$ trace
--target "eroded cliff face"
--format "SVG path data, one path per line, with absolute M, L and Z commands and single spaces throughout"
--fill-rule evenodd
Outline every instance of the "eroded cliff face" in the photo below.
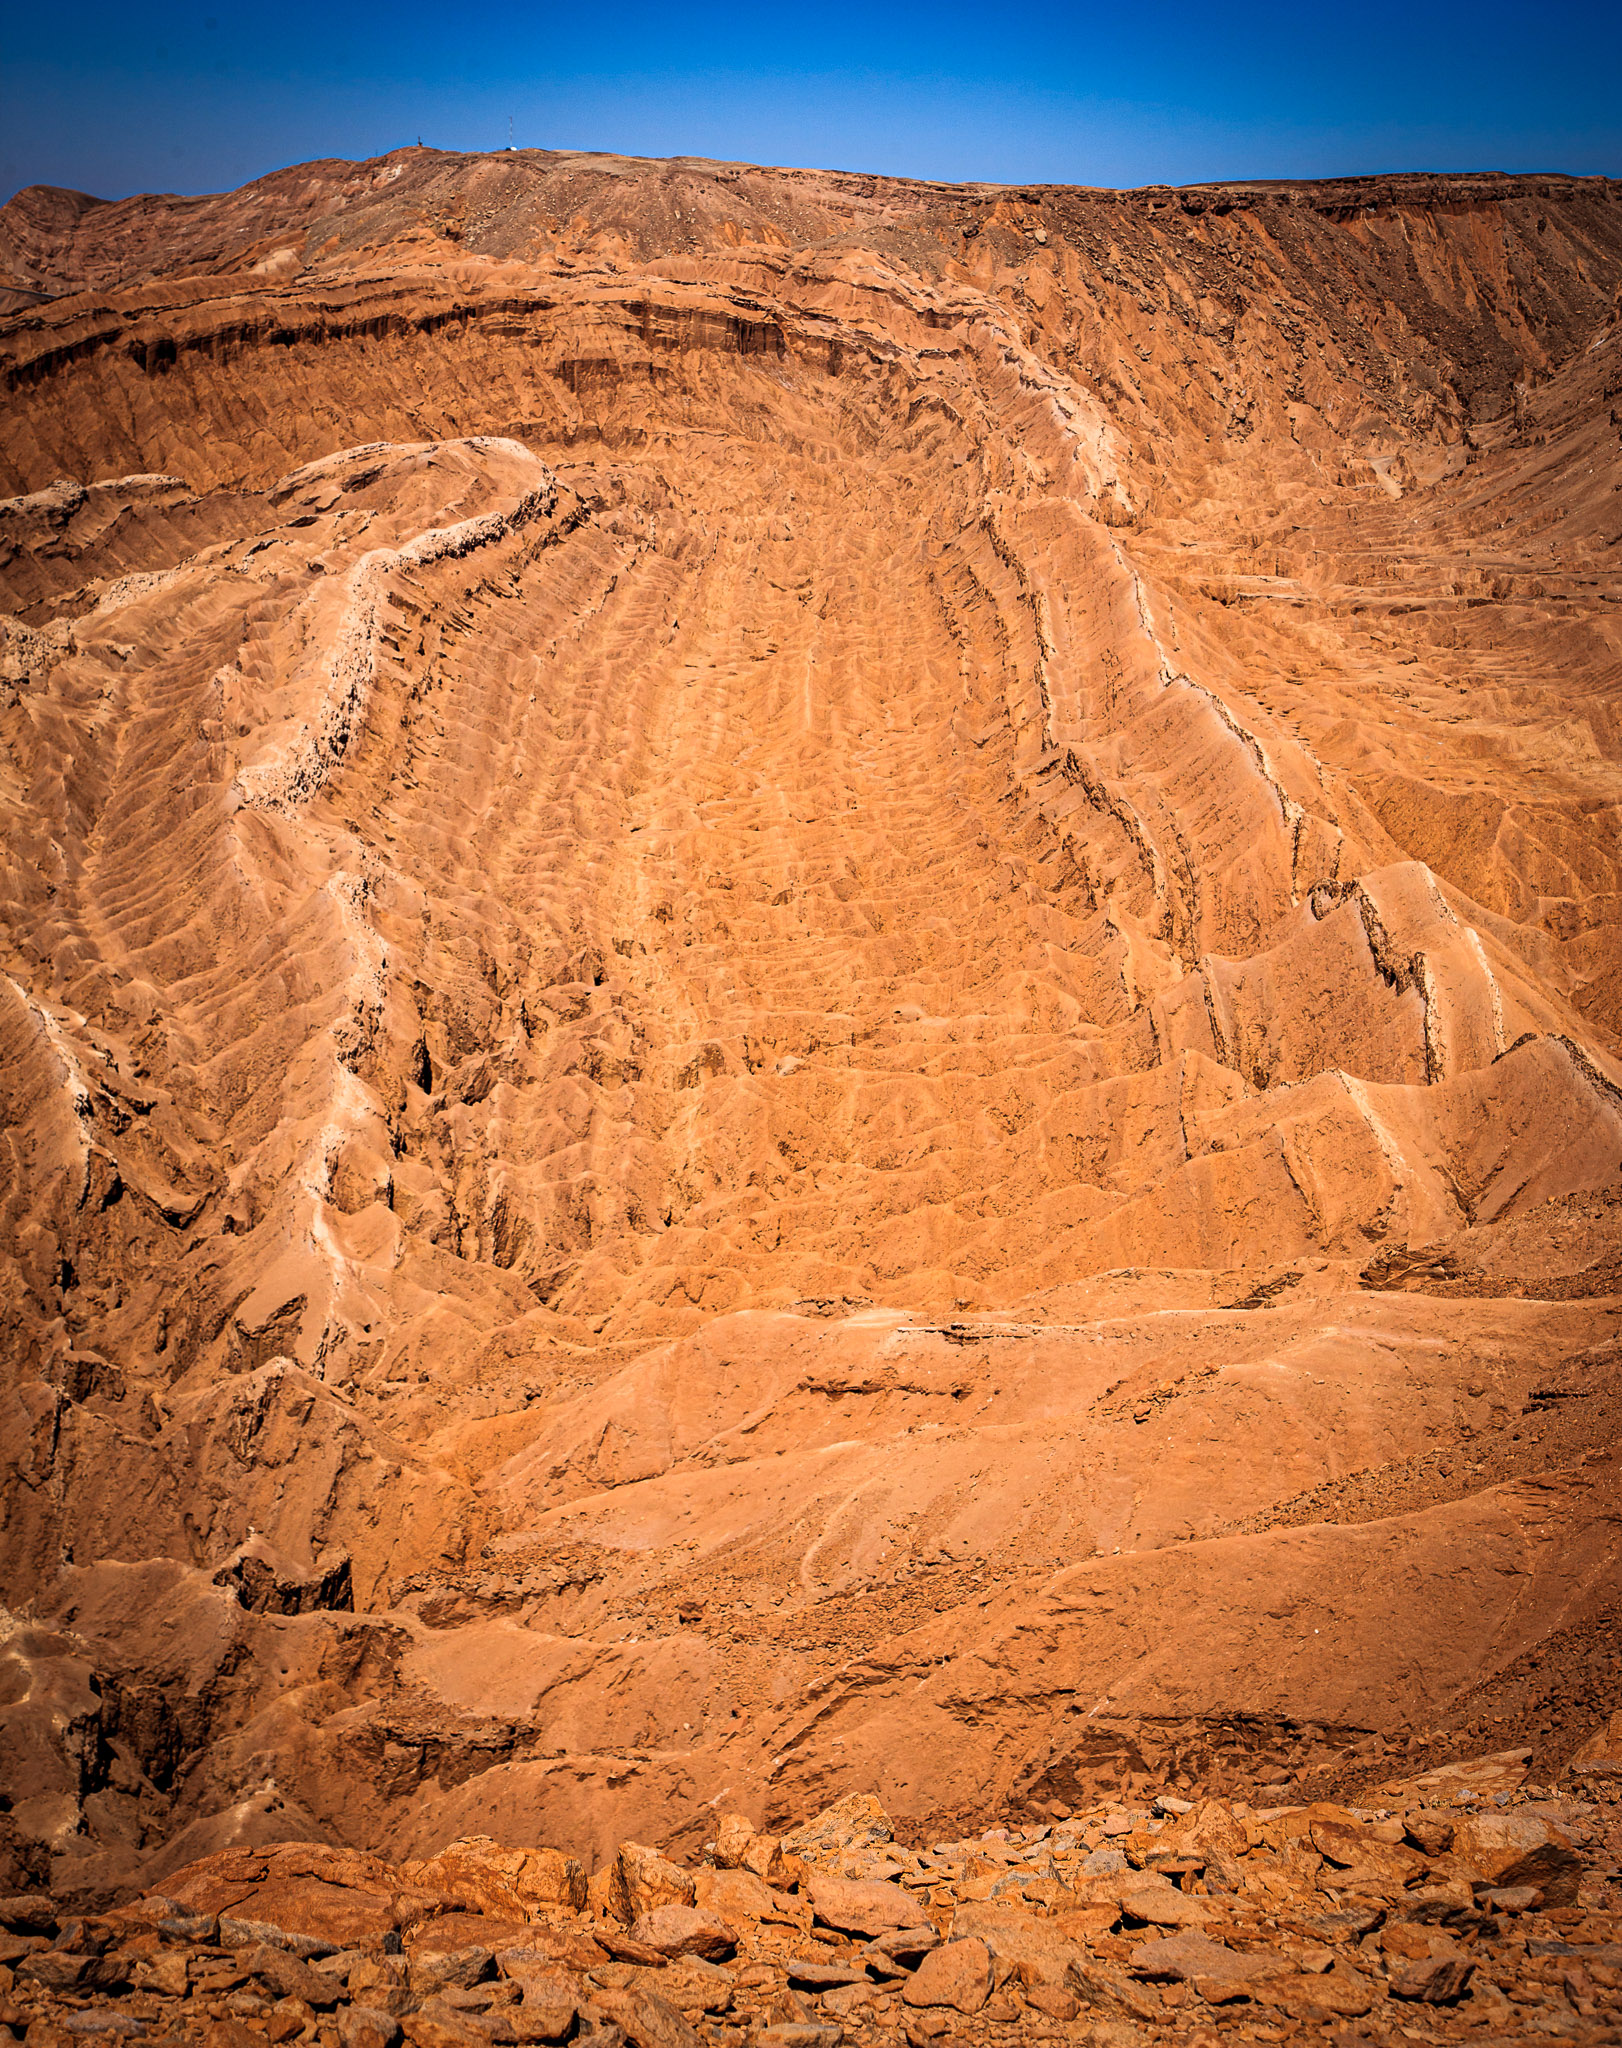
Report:
M 702 163 L 415 152 L 299 168 L 219 199 L 95 202 L 34 190 L 0 211 L 0 481 L 5 844 L 0 879 L 5 1525 L 12 1705 L 0 1710 L 12 1829 L 93 1890 L 236 1840 L 317 1834 L 414 1855 L 468 1829 L 574 1846 L 694 1836 L 719 1797 L 775 1824 L 856 1786 L 913 1818 L 1064 1798 L 1147 1770 L 1218 1784 L 1326 1763 L 1348 1746 L 1503 1723 L 1563 1757 L 1604 1703 L 1592 1653 L 1616 1587 L 1617 1174 L 1622 1158 L 1618 664 L 1622 191 L 1600 180 L 1423 178 L 1130 194 L 946 187 Z

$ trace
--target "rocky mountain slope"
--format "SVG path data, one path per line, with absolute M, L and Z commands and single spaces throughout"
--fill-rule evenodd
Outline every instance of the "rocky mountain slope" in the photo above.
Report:
M 1414 178 L 1120 193 L 946 186 L 718 163 L 406 150 L 368 164 L 315 163 L 207 200 L 23 192 L 0 212 L 0 802 L 0 1215 L 5 1600 L 0 1832 L 16 1885 L 104 1906 L 231 1845 L 317 1840 L 404 1860 L 474 1833 L 599 1860 L 625 1836 L 692 1851 L 724 1807 L 776 1830 L 851 1790 L 940 1835 L 1156 1791 L 1353 1797 L 1393 1771 L 1521 1745 L 1547 1785 L 1616 1704 L 1622 867 L 1622 188 L 1598 179 Z

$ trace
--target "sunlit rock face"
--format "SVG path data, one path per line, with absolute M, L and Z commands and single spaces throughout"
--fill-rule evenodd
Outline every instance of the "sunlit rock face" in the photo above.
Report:
M 1603 1718 L 1588 1656 L 1616 1594 L 1618 1171 L 1622 1158 L 1622 611 L 1622 188 L 1597 179 L 1412 178 L 1134 193 L 940 186 L 712 163 L 414 151 L 300 167 L 221 198 L 95 203 L 35 188 L 0 212 L 0 805 L 0 1214 L 6 1684 L 0 1762 L 15 1841 L 89 1896 L 238 1842 L 317 1837 L 409 1858 L 473 1831 L 593 1857 L 613 1841 L 700 1842 L 720 1800 L 776 1827 L 854 1789 L 919 1822 L 1027 1810 L 1146 1774 L 1208 1783 L 1478 1721 L 1561 1761 Z

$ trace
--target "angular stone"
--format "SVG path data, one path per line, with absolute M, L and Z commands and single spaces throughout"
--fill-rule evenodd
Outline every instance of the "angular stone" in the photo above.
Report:
M 1165 1858 L 1190 1861 L 1202 1867 L 1214 1853 L 1237 1858 L 1245 1856 L 1248 1846 L 1248 1837 L 1243 1822 L 1236 1819 L 1228 1808 L 1216 1801 L 1206 1801 L 1195 1805 L 1173 1826 L 1164 1831 L 1153 1853 L 1154 1862 Z
M 1214 2006 L 1221 2006 L 1250 2000 L 1254 1992 L 1251 1981 L 1218 1975 L 1214 1976 L 1197 1975 L 1191 1980 L 1196 1994 L 1205 2002 Z
M 1379 1789 L 1387 1803 L 1419 1805 L 1439 1803 L 1466 1791 L 1484 1799 L 1516 1790 L 1525 1780 L 1532 1751 L 1524 1747 L 1472 1760 L 1447 1764 L 1412 1778 L 1389 1781 Z
M 928 1915 L 916 1899 L 893 1883 L 880 1880 L 849 1880 L 814 1871 L 809 1882 L 810 1901 L 816 1918 L 841 1932 L 871 1937 L 893 1930 L 932 1926 Z
M 612 1923 L 603 1923 L 596 1931 L 594 1937 L 611 1958 L 617 1961 L 645 1967 L 657 1968 L 663 1966 L 667 1959 L 661 1951 L 636 1938 L 629 1932 Z
M 1606 1724 L 1580 1746 L 1573 1756 L 1569 1768 L 1573 1775 L 1598 1776 L 1622 1775 L 1622 1712 L 1615 1712 L 1610 1715 Z
M 1425 1856 L 1433 1858 L 1445 1855 L 1453 1848 L 1455 1830 L 1452 1821 L 1438 1814 L 1420 1812 L 1407 1815 L 1405 1823 L 1405 1836 L 1412 1847 Z
M 632 1938 L 666 1958 L 688 1955 L 719 1962 L 734 1954 L 738 1945 L 736 1931 L 714 1913 L 689 1905 L 671 1904 L 653 1908 L 637 1917 L 630 1930 Z
M 189 1974 L 186 1954 L 174 1949 L 166 1949 L 139 1959 L 132 1972 L 132 1980 L 136 1990 L 153 1992 L 165 1997 L 180 1998 L 186 1996 L 189 1986 Z
M 1124 2013 L 1136 2019 L 1154 2022 L 1162 2017 L 1162 2006 L 1157 1992 L 1149 1985 L 1136 1982 L 1122 1972 L 1088 1961 L 1071 1962 L 1064 1981 L 1084 2006 L 1107 2013 Z
M 921 1957 L 939 1945 L 940 1937 L 932 1924 L 890 1930 L 874 1938 L 867 1946 L 908 1967 L 915 1966 Z
M 627 1842 L 620 1844 L 609 1866 L 607 1893 L 609 1910 L 628 1928 L 641 1915 L 663 1905 L 693 1905 L 696 1887 L 690 1874 L 645 1845 Z
M 1477 1966 L 1461 1956 L 1409 1960 L 1391 1972 L 1389 1983 L 1391 1995 L 1402 2000 L 1435 2004 L 1454 2004 L 1468 1988 Z
M 694 1903 L 700 1909 L 724 1918 L 757 1922 L 782 1918 L 782 1907 L 792 1908 L 793 1901 L 781 1900 L 753 1871 L 738 1867 L 715 1869 L 702 1867 L 694 1873 L 695 1893 Z
M 401 2025 L 396 2016 L 375 2007 L 351 2005 L 338 2012 L 337 2021 L 342 2048 L 394 2048 L 401 2037 Z
M 112 1993 L 124 1989 L 128 1981 L 128 1962 L 118 1955 L 99 1955 L 51 1949 L 32 1953 L 17 1966 L 16 1977 L 19 1982 L 36 1984 L 52 1992 Z
M 551 1848 L 504 1848 L 489 1837 L 472 1837 L 457 1841 L 433 1858 L 402 1865 L 401 1878 L 429 1892 L 442 1892 L 467 1909 L 494 1917 L 524 1919 L 541 1909 L 584 1910 L 588 1888 L 584 1871 L 577 1860 Z
M 633 2048 L 699 2048 L 700 2037 L 682 2013 L 657 1995 L 638 1989 L 597 1989 L 582 2014 L 583 2018 L 599 2012 L 618 2025 Z
M 714 1841 L 706 1846 L 705 1854 L 712 1856 L 715 1866 L 722 1871 L 747 1868 L 745 1860 L 754 1844 L 761 1839 L 753 1824 L 743 1815 L 732 1813 L 721 1816 Z
M 1131 1919 L 1153 1925 L 1173 1928 L 1201 1926 L 1220 1914 L 1221 1909 L 1208 1899 L 1182 1892 L 1165 1880 L 1149 1881 L 1141 1880 L 1121 1888 L 1118 1897 L 1119 1909 Z
M 495 1919 L 482 1914 L 455 1909 L 422 1920 L 410 1928 L 402 1946 L 413 1958 L 477 1947 L 489 1949 L 492 1953 L 525 1945 L 537 1932 L 532 1923 L 511 1919 Z
M 504 1951 L 496 1960 L 502 1976 L 517 1985 L 521 1997 L 533 1994 L 538 2000 L 548 1995 L 574 1994 L 579 1988 L 578 1967 L 595 1968 L 603 1966 L 605 1959 L 599 1949 L 590 1963 L 582 1966 L 570 1966 L 555 1955 L 542 1950 Z
M 241 1913 L 220 1914 L 217 1925 L 219 1946 L 241 1950 L 269 1946 L 283 1950 L 302 1960 L 313 1960 L 333 1952 L 338 1944 L 322 1935 L 282 1925 L 281 1921 L 248 1916 Z
M 39 1935 L 54 1935 L 58 1925 L 56 1905 L 52 1899 L 42 1894 L 15 1894 L 0 1898 L 0 1925 L 13 1933 Z
M 521 1982 L 536 1978 L 555 1980 L 561 1970 L 584 1971 L 594 1968 L 604 1960 L 605 1952 L 593 1935 L 560 1928 L 531 1929 L 524 1945 L 500 1949 L 495 1956 L 501 1975 Z
M 1584 1865 L 1567 1837 L 1542 1816 L 1514 1810 L 1468 1815 L 1455 1826 L 1454 1852 L 1456 1859 L 1492 1889 L 1536 1885 L 1548 1905 L 1567 1905 L 1575 1903 Z
M 1426 1872 L 1424 1857 L 1401 1845 L 1382 1841 L 1368 1829 L 1352 1822 L 1313 1818 L 1310 1827 L 1310 1842 L 1322 1857 L 1340 1872 L 1340 1885 L 1384 1894 L 1399 1891 Z
M 1384 1916 L 1382 1908 L 1371 1904 L 1348 1906 L 1303 1917 L 1296 1923 L 1306 1932 L 1327 1943 L 1354 1942 L 1379 1927 Z
M 1148 1978 L 1190 1981 L 1202 1977 L 1228 1982 L 1249 1982 L 1290 1971 L 1289 1963 L 1276 1955 L 1241 1954 L 1201 1934 L 1186 1931 L 1173 1936 L 1144 1943 L 1130 1952 L 1129 1964 L 1134 1973 Z
M 493 1974 L 493 1957 L 491 1951 L 480 1944 L 446 1951 L 426 1950 L 413 1955 L 411 1966 L 411 1981 L 415 1990 L 424 1997 L 440 1990 L 470 1988 Z
M 208 2025 L 203 2034 L 203 2048 L 262 2048 L 263 2036 L 240 2020 L 233 2018 L 222 2018 Z M 477 2048 L 488 2048 L 481 2040 Z M 440 2048 L 440 2044 L 433 2044 L 433 2048 Z M 450 2048 L 450 2044 L 443 2044 L 443 2048 Z M 430 2048 L 430 2044 L 424 2044 L 424 2048 Z
M 781 1838 L 781 1847 L 785 1854 L 798 1855 L 809 1863 L 827 1862 L 840 1855 L 890 1844 L 893 1840 L 893 1825 L 878 1800 L 869 1794 L 852 1793 Z
M 727 1970 L 693 1955 L 686 1955 L 677 1958 L 655 1976 L 638 1977 L 634 1987 L 651 1991 L 688 2015 L 723 2012 L 731 2007 L 735 1980 Z
M 394 1903 L 386 1893 L 331 1882 L 303 1874 L 274 1877 L 255 1887 L 252 1896 L 220 1910 L 222 1941 L 228 1918 L 245 1923 L 241 1944 L 250 1944 L 268 1938 L 262 1930 L 265 1925 L 281 1931 L 283 1945 L 306 1957 L 346 1947 L 374 1944 L 398 1926 Z
M 1045 1923 L 1066 1940 L 1081 1943 L 1091 1943 L 1100 1935 L 1112 1930 L 1121 1917 L 1119 1907 L 1111 1901 L 1094 1904 L 1060 1906 L 1050 1910 Z
M 580 2008 L 579 1999 L 543 1999 L 533 2002 L 525 1996 L 523 2005 L 510 2005 L 502 2015 L 514 2042 L 564 2042 L 571 2036 Z
M 466 1988 L 455 1987 L 438 1990 L 420 2006 L 420 2010 L 438 2015 L 449 2014 L 456 2017 L 475 2017 L 490 2011 L 496 1997 L 496 1985 L 491 1981 Z
M 990 1996 L 992 1985 L 991 1954 L 985 1942 L 973 1936 L 948 1942 L 926 1955 L 911 1979 L 903 1986 L 902 1997 L 905 2004 L 918 2007 L 947 2006 L 967 2015 L 978 2012 Z
M 574 2028 L 579 2008 L 579 1999 L 560 1992 L 544 1996 L 532 1996 L 527 1988 L 520 2006 L 506 2009 L 504 2016 L 517 2043 L 553 2042 L 567 2039 Z
M 470 2020 L 449 2014 L 420 2011 L 406 2015 L 400 2023 L 406 2040 L 416 2048 L 489 2048 L 489 2035 Z
M 819 1992 L 868 1981 L 865 1970 L 846 1964 L 790 1957 L 784 1965 L 790 1985 L 798 1989 Z
M 1252 1981 L 1250 1987 L 1253 1998 L 1302 2019 L 1362 2016 L 1384 2001 L 1386 1987 L 1359 1973 L 1338 1968 L 1328 1973 L 1295 1973 Z
M 347 1973 L 347 1985 L 351 1999 L 362 2005 L 386 2011 L 398 2016 L 407 2009 L 411 2001 L 408 1967 L 403 1957 L 361 1955 L 355 1959 Z
M 343 1988 L 331 1973 L 315 1969 L 283 1949 L 263 1944 L 241 1955 L 241 1967 L 264 1984 L 275 1998 L 297 1998 L 313 2008 L 331 2007 L 344 1996 Z
M 1405 1960 L 1427 1959 L 1437 1952 L 1437 1935 L 1423 1926 L 1405 1921 L 1387 1924 L 1378 1938 L 1378 1948 L 1388 1959 L 1394 1957 Z
M 1024 1908 L 997 1903 L 960 1906 L 953 1919 L 953 1935 L 962 1938 L 975 1937 L 984 1942 L 993 1957 L 1016 1965 L 1024 1983 L 1064 1986 L 1072 1965 L 1086 1962 L 1085 1951 L 1051 1920 L 1040 1918 Z

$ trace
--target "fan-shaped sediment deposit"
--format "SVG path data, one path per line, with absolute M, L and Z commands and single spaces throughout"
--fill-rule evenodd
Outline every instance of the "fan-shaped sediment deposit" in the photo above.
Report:
M 1622 1052 L 1622 187 L 1573 178 L 1417 178 L 1130 193 L 941 186 L 700 162 L 412 151 L 288 171 L 222 198 L 96 201 L 34 189 L 0 210 L 0 779 L 0 1034 L 5 1626 L 0 1765 L 17 1874 L 103 1896 L 235 1843 L 321 1838 L 404 1860 L 474 1832 L 596 1856 L 622 1836 L 692 1846 L 725 1808 L 776 1828 L 856 1789 L 911 1826 L 1079 1806 L 1104 1787 L 1332 1783 L 1521 1742 L 1548 1779 L 1614 1706 Z

